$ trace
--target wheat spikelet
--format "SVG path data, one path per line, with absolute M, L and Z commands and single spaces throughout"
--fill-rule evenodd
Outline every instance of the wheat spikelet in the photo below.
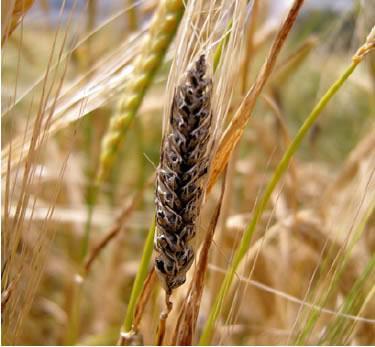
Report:
M 134 68 L 130 77 L 124 88 L 124 93 L 119 103 L 116 111 L 110 122 L 109 128 L 102 142 L 98 175 L 98 180 L 101 181 L 107 177 L 111 169 L 120 145 L 124 138 L 124 134 L 130 125 L 137 111 L 157 69 L 160 65 L 167 49 L 176 31 L 184 10 L 184 1 L 180 0 L 162 0 L 156 12 L 143 44 L 140 55 L 134 64 Z
M 209 159 L 207 149 L 211 133 L 211 79 L 206 76 L 206 65 L 205 56 L 201 55 L 194 65 L 188 72 L 184 80 L 176 89 L 174 94 L 170 117 L 170 129 L 164 140 L 161 156 L 160 166 L 157 177 L 156 200 L 157 231 L 155 239 L 155 248 L 158 254 L 155 259 L 155 267 L 167 293 L 183 284 L 194 257 L 194 253 L 189 241 L 194 237 L 196 230 L 196 224 L 203 195 L 202 180 L 208 169 Z

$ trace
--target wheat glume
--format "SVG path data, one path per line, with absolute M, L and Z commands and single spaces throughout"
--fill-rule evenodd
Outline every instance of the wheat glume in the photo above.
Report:
M 185 282 L 187 273 L 194 259 L 194 252 L 192 247 L 189 243 L 196 233 L 196 227 L 203 195 L 203 177 L 207 174 L 209 161 L 208 144 L 210 139 L 212 114 L 210 105 L 212 85 L 211 79 L 206 75 L 207 71 L 205 56 L 201 55 L 175 90 L 169 120 L 169 129 L 164 138 L 162 147 L 160 165 L 158 170 L 156 188 L 156 214 L 157 230 L 155 238 L 155 247 L 157 254 L 155 261 L 155 267 L 158 275 L 167 293 L 180 286 Z

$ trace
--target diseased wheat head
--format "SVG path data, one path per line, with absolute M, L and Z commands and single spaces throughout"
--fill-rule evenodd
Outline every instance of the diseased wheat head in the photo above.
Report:
M 207 173 L 209 161 L 209 157 L 207 149 L 211 132 L 211 98 L 212 82 L 206 73 L 207 69 L 205 55 L 201 55 L 194 65 L 187 73 L 185 78 L 175 91 L 169 120 L 170 124 L 169 131 L 165 138 L 162 149 L 160 165 L 157 176 L 156 197 L 156 209 L 157 231 L 155 239 L 155 247 L 157 254 L 155 261 L 155 267 L 167 293 L 183 284 L 194 257 L 194 252 L 189 242 L 195 235 L 197 221 L 204 191 L 202 187 L 202 179 Z

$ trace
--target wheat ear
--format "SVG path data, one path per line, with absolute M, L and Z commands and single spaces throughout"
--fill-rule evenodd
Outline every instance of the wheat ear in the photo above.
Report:
M 208 171 L 209 157 L 207 149 L 211 133 L 211 97 L 212 83 L 210 78 L 206 76 L 207 67 L 204 55 L 201 55 L 175 90 L 169 121 L 169 130 L 165 137 L 162 148 L 160 164 L 157 175 L 156 200 L 156 212 L 157 230 L 155 238 L 155 248 L 158 254 L 155 259 L 155 267 L 158 275 L 162 282 L 167 294 L 184 283 L 186 279 L 186 273 L 192 264 L 194 253 L 189 241 L 194 237 L 196 230 L 196 224 L 199 213 L 203 195 L 202 179 Z
M 124 87 L 124 93 L 119 102 L 116 111 L 110 121 L 109 128 L 102 142 L 98 174 L 97 177 L 98 182 L 103 181 L 108 175 L 112 167 L 125 133 L 129 127 L 137 111 L 140 106 L 146 91 L 150 85 L 155 74 L 162 61 L 168 47 L 176 31 L 184 10 L 184 1 L 180 0 L 162 0 L 159 5 L 146 36 L 139 56 L 134 63 L 132 72 Z

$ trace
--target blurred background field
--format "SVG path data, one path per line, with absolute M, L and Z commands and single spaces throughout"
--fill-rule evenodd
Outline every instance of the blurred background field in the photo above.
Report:
M 101 345 L 115 344 L 129 302 L 130 294 L 154 211 L 154 173 L 159 161 L 166 82 L 175 50 L 172 43 L 128 131 L 111 174 L 96 194 L 94 184 L 97 171 L 101 142 L 131 69 L 131 63 L 140 51 L 139 44 L 158 5 L 156 0 L 118 0 L 58 1 L 27 1 L 19 23 L 2 44 L 2 336 L 3 344 L 46 345 L 78 344 Z M 375 219 L 373 209 L 375 205 L 375 52 L 369 54 L 324 111 L 293 160 L 284 179 L 272 196 L 270 203 L 258 226 L 245 262 L 241 264 L 235 283 L 223 305 L 212 343 L 230 345 L 295 343 L 302 334 L 307 344 L 375 344 Z M 252 117 L 229 163 L 226 194 L 212 247 L 197 327 L 197 341 L 229 262 L 250 219 L 253 208 L 289 142 L 319 99 L 350 63 L 352 57 L 375 23 L 375 3 L 371 1 L 330 1 L 306 0 L 262 96 L 258 100 Z M 255 79 L 291 1 L 260 1 L 251 59 L 245 80 L 247 90 Z M 156 281 L 140 325 L 140 332 L 145 344 L 153 344 L 163 300 L 161 287 Z M 215 203 L 220 196 L 220 185 L 216 183 L 204 206 L 196 249 L 202 240 Z M 120 231 L 100 252 L 87 270 L 87 260 L 100 242 L 114 227 Z M 174 294 L 174 310 L 169 321 L 171 330 L 186 293 L 186 285 Z M 243 96 L 239 84 L 233 92 L 232 113 Z M 307 329 L 315 312 L 318 317 L 311 330 Z M 119 221 L 118 216 L 124 210 L 127 214 Z

